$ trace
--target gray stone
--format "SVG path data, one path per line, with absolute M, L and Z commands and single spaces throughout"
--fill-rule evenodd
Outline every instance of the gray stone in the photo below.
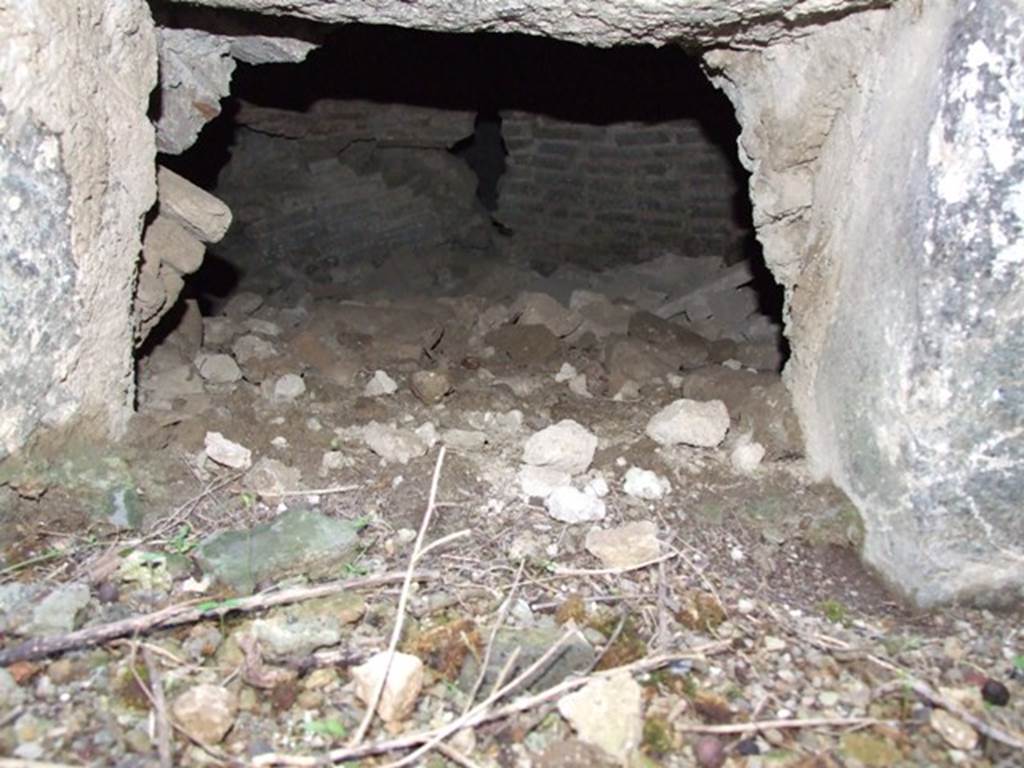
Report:
M 237 696 L 225 687 L 207 684 L 201 684 L 192 687 L 178 695 L 171 704 L 171 710 L 175 719 L 187 732 L 206 744 L 218 744 L 233 726 L 238 710 Z
M 244 366 L 251 361 L 268 359 L 276 355 L 277 350 L 273 343 L 253 334 L 247 334 L 236 339 L 231 348 L 235 359 L 239 364 Z
M 571 475 L 567 472 L 555 468 L 539 466 L 524 465 L 519 469 L 518 478 L 522 492 L 529 497 L 547 498 L 556 488 L 567 486 L 571 483 Z
M 79 613 L 89 604 L 90 592 L 88 585 L 83 583 L 73 583 L 56 588 L 45 597 L 34 607 L 29 632 L 33 635 L 44 635 L 70 632 L 76 628 L 76 623 Z
M 410 387 L 417 398 L 429 406 L 441 401 L 452 389 L 451 380 L 444 371 L 416 371 L 410 378 Z
M 537 432 L 525 442 L 522 459 L 525 464 L 558 470 L 572 475 L 584 472 L 590 467 L 598 442 L 596 436 L 576 421 L 567 419 Z
M 222 239 L 231 223 L 232 217 L 230 209 L 220 200 L 167 168 L 159 167 L 157 175 L 161 214 L 173 219 L 201 242 L 214 243 Z
M 362 436 L 368 447 L 376 454 L 387 461 L 396 462 L 403 464 L 426 453 L 429 447 L 427 443 L 413 431 L 375 422 L 371 422 L 362 428 Z
M 239 381 L 242 377 L 242 373 L 237 363 L 229 354 L 213 354 L 211 355 L 202 355 L 197 361 L 197 366 L 200 376 L 209 383 L 220 384 L 233 383 Z
M 281 401 L 292 401 L 296 399 L 306 392 L 306 386 L 302 377 L 296 374 L 284 374 L 275 381 L 273 388 L 273 399 Z
M 715 447 L 721 443 L 730 427 L 729 415 L 725 405 L 719 399 L 705 402 L 686 399 L 681 399 L 673 402 L 651 417 L 644 432 L 659 445 L 668 446 L 683 444 L 699 447 Z
M 482 688 L 487 691 L 517 648 L 519 654 L 505 681 L 515 677 L 536 661 L 553 646 L 566 631 L 563 627 L 536 626 L 520 628 L 504 627 L 497 632 Z M 555 657 L 546 669 L 525 679 L 524 684 L 515 691 L 539 691 L 560 683 L 571 675 L 588 670 L 594 661 L 595 650 L 581 633 L 575 633 L 564 646 L 564 650 Z M 474 655 L 469 654 L 459 677 L 459 686 L 466 691 L 471 687 L 479 672 L 479 664 Z
M 252 452 L 243 446 L 228 439 L 218 432 L 207 432 L 204 439 L 204 449 L 208 458 L 217 463 L 235 469 L 248 469 L 252 463 Z
M 276 459 L 262 458 L 247 472 L 244 481 L 245 487 L 266 498 L 280 497 L 286 493 L 299 490 L 301 485 L 301 472 L 298 468 L 289 467 Z
M 398 388 L 397 384 L 384 370 L 377 370 L 373 375 L 364 388 L 363 393 L 365 397 L 376 397 L 388 395 L 395 393 Z
M 320 648 L 337 645 L 342 641 L 345 626 L 357 621 L 364 613 L 365 603 L 362 597 L 352 592 L 337 595 L 274 611 L 270 616 L 254 620 L 241 630 L 251 635 L 259 641 L 264 656 L 270 661 L 282 661 L 292 658 L 301 658 Z
M 287 576 L 300 574 L 313 578 L 336 575 L 355 552 L 360 526 L 355 522 L 330 518 L 319 512 L 299 508 L 287 511 L 271 521 L 248 529 L 219 532 L 205 539 L 196 549 L 196 557 L 205 571 L 220 581 L 242 592 L 251 592 L 259 582 L 279 580 Z
M 533 292 L 528 292 L 520 295 L 509 309 L 518 324 L 527 325 L 540 325 L 545 327 L 558 337 L 566 337 L 578 329 L 582 323 L 582 318 L 573 311 L 561 305 L 558 301 L 548 294 Z
M 15 710 L 23 703 L 26 697 L 26 691 L 17 684 L 6 668 L 0 668 L 0 708 L 8 712 Z
M 655 559 L 661 554 L 660 542 L 657 537 L 657 525 L 650 521 L 640 521 L 609 529 L 594 528 L 588 531 L 585 541 L 586 549 L 601 560 L 607 568 L 627 568 L 639 565 Z

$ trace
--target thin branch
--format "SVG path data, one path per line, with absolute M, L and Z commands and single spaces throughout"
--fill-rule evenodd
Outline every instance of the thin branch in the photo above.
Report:
M 681 554 L 677 551 L 668 553 L 658 557 L 635 565 L 611 568 L 599 569 L 568 569 L 556 568 L 554 571 L 555 577 L 584 576 L 617 575 L 645 568 L 677 557 Z
M 472 708 L 486 675 L 493 649 L 498 633 L 505 622 L 511 610 L 524 568 L 526 561 L 524 557 L 520 562 L 507 598 L 499 613 L 491 630 L 477 677 L 470 692 L 463 714 L 465 714 Z
M 7 666 L 18 661 L 41 659 L 60 652 L 96 645 L 112 639 L 149 632 L 158 629 L 196 622 L 205 618 L 221 617 L 233 612 L 246 612 L 328 596 L 349 590 L 359 590 L 376 587 L 409 578 L 409 574 L 390 573 L 367 578 L 327 583 L 311 587 L 298 587 L 271 593 L 229 600 L 200 602 L 196 600 L 170 606 L 152 613 L 82 629 L 71 633 L 34 638 L 0 651 L 0 666 Z M 438 574 L 431 572 L 418 572 L 412 575 L 415 580 L 428 580 L 437 578 Z
M 769 720 L 752 722 L 714 725 L 690 724 L 678 724 L 673 727 L 677 732 L 687 732 L 717 734 L 737 734 L 754 732 L 773 729 L 791 729 L 825 727 L 846 727 L 850 726 L 895 725 L 899 721 L 884 720 L 868 717 L 852 717 L 848 718 L 818 718 Z
M 171 730 L 161 673 L 153 654 L 144 644 L 141 649 L 142 655 L 148 674 L 156 723 L 156 737 L 158 753 L 161 768 L 173 768 L 173 754 L 171 744 Z
M 404 625 L 407 606 L 416 565 L 423 551 L 424 540 L 433 515 L 439 482 L 445 456 L 445 447 L 441 445 L 431 483 L 426 510 L 414 546 L 403 582 L 396 613 L 397 613 L 387 652 L 387 660 L 380 678 L 369 701 L 364 716 L 350 742 L 350 748 L 357 748 L 363 741 L 371 723 L 385 687 L 391 666 Z

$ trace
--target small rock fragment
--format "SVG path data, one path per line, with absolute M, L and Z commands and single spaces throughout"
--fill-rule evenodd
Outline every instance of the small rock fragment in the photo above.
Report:
M 724 745 L 720 739 L 714 736 L 703 736 L 697 742 L 694 748 L 695 755 L 698 765 L 702 768 L 720 768 L 724 763 L 727 755 Z
M 275 356 L 278 352 L 272 343 L 258 336 L 248 334 L 235 340 L 232 346 L 232 353 L 239 364 L 244 365 L 252 360 L 263 360 Z
M 590 465 L 597 447 L 597 437 L 576 421 L 567 419 L 537 432 L 527 440 L 523 452 L 523 462 L 528 465 L 548 467 L 574 475 L 586 471 Z
M 574 488 L 570 486 L 563 486 L 552 491 L 545 501 L 545 506 L 550 516 L 555 519 L 569 524 L 602 520 L 606 514 L 606 507 L 604 501 Z
M 608 568 L 628 568 L 656 559 L 660 554 L 660 544 L 657 538 L 657 527 L 652 521 L 642 521 L 628 524 L 620 527 L 604 530 L 594 528 L 588 532 L 585 542 L 586 549 L 599 558 Z
M 571 476 L 566 472 L 548 467 L 540 467 L 525 465 L 520 468 L 519 475 L 519 482 L 523 494 L 528 497 L 546 498 L 557 488 L 570 485 Z
M 647 500 L 656 500 L 671 492 L 671 485 L 668 480 L 652 471 L 635 467 L 631 467 L 626 473 L 623 488 L 626 494 L 636 498 Z
M 288 401 L 293 401 L 306 392 L 306 386 L 302 377 L 296 374 L 285 374 L 275 382 L 273 390 L 273 396 L 275 400 Z
M 582 319 L 577 313 L 561 305 L 558 301 L 548 294 L 537 292 L 523 292 L 516 300 L 511 307 L 511 311 L 519 325 L 538 325 L 545 326 L 553 334 L 558 337 L 564 337 L 569 335 L 581 325 Z
M 224 384 L 238 382 L 242 377 L 242 373 L 237 363 L 229 354 L 212 354 L 210 355 L 202 355 L 197 362 L 198 371 L 204 380 L 215 384 Z
M 251 292 L 239 292 L 232 297 L 224 307 L 222 314 L 228 317 L 236 319 L 240 319 L 252 314 L 263 305 L 263 297 L 258 294 Z
M 623 672 L 608 677 L 593 680 L 581 689 L 560 699 L 558 703 L 558 710 L 569 722 L 576 731 L 581 741 L 597 746 L 614 758 L 625 763 L 629 756 L 640 744 L 643 729 L 642 712 L 642 692 L 639 685 L 628 672 Z
M 287 493 L 299 489 L 301 482 L 301 470 L 290 467 L 275 459 L 261 458 L 247 474 L 245 478 L 245 486 L 263 498 L 274 497 L 280 497 Z
M 433 405 L 440 402 L 452 389 L 452 385 L 448 375 L 440 371 L 417 371 L 410 377 L 410 387 L 417 398 L 427 405 Z
M 562 383 L 570 381 L 578 375 L 578 373 L 575 367 L 568 363 L 563 363 L 559 371 L 554 376 L 555 383 Z
M 204 441 L 206 455 L 213 461 L 227 467 L 240 470 L 247 469 L 252 465 L 252 455 L 250 450 L 234 442 L 227 439 L 219 432 L 207 432 Z
M 364 396 L 369 397 L 375 397 L 393 394 L 397 391 L 398 387 L 397 383 L 383 370 L 377 370 L 365 387 L 363 391 Z
M 978 742 L 978 734 L 971 726 L 942 709 L 935 708 L 930 711 L 929 723 L 934 730 L 938 732 L 952 748 L 968 751 L 974 749 Z
M 236 695 L 226 688 L 208 684 L 200 684 L 183 692 L 173 702 L 172 711 L 175 718 L 188 734 L 207 744 L 218 744 L 231 728 L 237 714 L 238 708 Z
M 730 424 L 728 412 L 725 405 L 719 399 L 703 402 L 686 399 L 679 399 L 670 404 L 650 418 L 645 431 L 647 435 L 660 445 L 667 446 L 682 444 L 700 447 L 714 447 L 720 444 L 725 437 Z
M 764 446 L 757 442 L 752 442 L 749 437 L 745 435 L 738 440 L 730 455 L 731 464 L 736 470 L 745 474 L 752 473 L 762 462 L 766 453 Z
M 90 598 L 90 589 L 86 583 L 73 583 L 55 588 L 33 608 L 32 619 L 30 630 L 32 635 L 44 635 L 70 632 L 75 629 L 76 619 L 80 611 L 86 607 Z
M 387 671 L 387 679 L 376 712 L 387 723 L 400 722 L 409 716 L 414 708 L 422 687 L 424 678 L 423 663 L 416 656 L 396 652 Z M 369 705 L 388 665 L 388 652 L 384 651 L 375 655 L 365 663 L 351 670 L 357 695 L 365 704 Z
M 429 445 L 413 431 L 375 422 L 371 422 L 362 429 L 363 438 L 367 445 L 374 453 L 388 461 L 397 462 L 403 464 L 426 453 Z
M 442 442 L 448 447 L 457 451 L 471 452 L 478 451 L 484 448 L 488 442 L 487 435 L 483 432 L 472 430 L 450 429 L 443 432 L 441 438 Z

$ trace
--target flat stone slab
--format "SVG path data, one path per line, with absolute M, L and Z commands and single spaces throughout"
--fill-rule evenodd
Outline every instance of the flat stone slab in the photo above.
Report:
M 279 580 L 292 575 L 301 574 L 314 578 L 338 576 L 342 568 L 354 555 L 361 523 L 327 517 L 319 512 L 306 509 L 288 510 L 274 520 L 245 530 L 224 531 L 210 536 L 197 547 L 196 556 L 204 571 L 218 581 L 244 593 L 252 593 L 259 582 Z

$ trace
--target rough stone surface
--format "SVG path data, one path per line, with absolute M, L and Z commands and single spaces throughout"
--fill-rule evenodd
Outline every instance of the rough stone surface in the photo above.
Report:
M 171 710 L 175 719 L 180 722 L 187 732 L 207 744 L 218 744 L 226 735 L 233 725 L 238 711 L 237 696 L 227 688 L 208 684 L 200 684 L 181 693 L 172 703 Z
M 397 384 L 385 371 L 377 370 L 365 386 L 363 393 L 365 397 L 375 397 L 392 394 L 396 392 L 398 388 Z
M 223 238 L 232 220 L 231 211 L 222 201 L 167 168 L 161 167 L 157 176 L 159 189 L 160 209 L 162 213 L 174 219 L 199 240 L 209 243 L 217 242 Z
M 523 462 L 529 465 L 549 468 L 575 475 L 586 471 L 589 467 L 597 447 L 597 437 L 575 420 L 566 419 L 536 433 L 527 440 L 523 450 Z
M 147 3 L 137 0 L 123 2 L 42 0 L 0 7 L 0 81 L 4 84 L 0 98 L 0 258 L 0 456 L 18 449 L 38 426 L 55 427 L 74 421 L 90 436 L 122 433 L 134 397 L 131 306 L 143 216 L 155 200 L 153 127 L 145 114 L 156 79 L 155 37 Z
M 198 370 L 203 379 L 211 383 L 220 384 L 236 382 L 242 378 L 242 372 L 233 358 L 226 354 L 214 354 L 210 355 L 203 355 L 197 363 Z
M 657 525 L 649 521 L 641 521 L 606 530 L 595 528 L 588 532 L 585 541 L 585 547 L 609 568 L 628 568 L 653 560 L 660 555 L 660 544 L 657 538 Z
M 555 489 L 548 494 L 545 504 L 548 514 L 553 518 L 561 522 L 572 524 L 602 520 L 606 514 L 606 506 L 603 500 L 570 486 L 564 486 Z
M 78 613 L 89 603 L 90 593 L 88 585 L 82 582 L 59 587 L 46 596 L 33 610 L 30 628 L 32 634 L 39 635 L 66 633 L 74 630 Z
M 671 492 L 671 485 L 668 480 L 652 471 L 632 466 L 625 474 L 623 485 L 623 489 L 627 495 L 646 500 L 657 500 Z
M 412 4 L 398 0 L 359 0 L 342 4 L 332 0 L 205 0 L 204 5 L 279 15 L 289 15 L 333 24 L 372 23 L 450 32 L 516 32 L 557 37 L 580 42 L 607 45 L 626 43 L 710 43 L 717 40 L 770 42 L 793 36 L 804 26 L 817 24 L 821 18 L 835 18 L 859 9 L 879 6 L 878 0 L 734 0 L 720 3 L 673 4 L 669 3 L 637 3 L 630 0 L 601 0 L 580 6 L 564 4 L 558 0 L 533 0 L 512 12 L 500 0 L 484 0 L 467 6 L 458 0 L 429 0 Z
M 272 521 L 245 530 L 225 531 L 209 536 L 196 548 L 196 556 L 205 571 L 226 584 L 243 591 L 251 591 L 263 579 L 278 579 L 291 574 L 303 573 L 308 577 L 335 575 L 355 551 L 359 527 L 350 521 L 330 518 L 316 511 L 296 509 L 287 511 Z
M 208 432 L 203 440 L 206 454 L 213 462 L 235 469 L 246 469 L 250 467 L 252 462 L 252 452 L 243 446 L 228 439 L 218 432 Z
M 408 654 L 395 652 L 388 666 L 389 653 L 385 651 L 375 655 L 363 664 L 351 670 L 356 689 L 357 696 L 366 704 L 370 703 L 377 688 L 386 673 L 387 677 L 376 712 L 386 723 L 401 722 L 412 713 L 423 685 L 424 677 L 423 663 L 415 656 Z
M 730 427 L 729 415 L 725 405 L 719 399 L 705 402 L 686 399 L 681 399 L 673 402 L 651 417 L 646 428 L 646 434 L 657 443 L 664 446 L 683 444 L 699 447 L 715 447 L 721 443 Z
M 430 446 L 414 431 L 376 422 L 371 422 L 362 429 L 363 439 L 371 450 L 385 460 L 404 464 L 409 461 L 425 454 Z
M 706 58 L 737 107 L 742 159 L 750 170 L 755 216 L 768 265 L 789 291 L 787 330 L 793 354 L 785 372 L 815 469 L 844 488 L 865 518 L 865 559 L 917 605 L 926 606 L 957 599 L 1002 603 L 1019 602 L 1024 586 L 1024 519 L 1018 510 L 1024 463 L 1018 426 L 1024 421 L 1024 399 L 1017 370 L 1024 348 L 1021 269 L 1023 127 L 1021 58 L 1024 29 L 1018 3 L 999 0 L 989 3 L 933 3 L 847 17 L 774 54 L 714 52 Z M 796 70 L 811 76 L 798 91 L 783 83 Z M 836 205 L 847 210 L 837 221 Z
M 560 699 L 558 703 L 558 710 L 570 723 L 582 741 L 598 747 L 623 764 L 627 762 L 630 754 L 640 746 L 643 729 L 643 695 L 640 686 L 627 671 L 609 677 L 595 679 L 579 690 Z
M 365 609 L 365 600 L 359 595 L 348 592 L 334 596 L 312 601 L 277 611 L 270 616 L 252 621 L 245 630 L 260 642 L 261 649 L 265 657 L 272 661 L 282 661 L 290 658 L 303 657 L 322 647 L 336 645 L 342 641 L 344 626 L 359 620 Z

